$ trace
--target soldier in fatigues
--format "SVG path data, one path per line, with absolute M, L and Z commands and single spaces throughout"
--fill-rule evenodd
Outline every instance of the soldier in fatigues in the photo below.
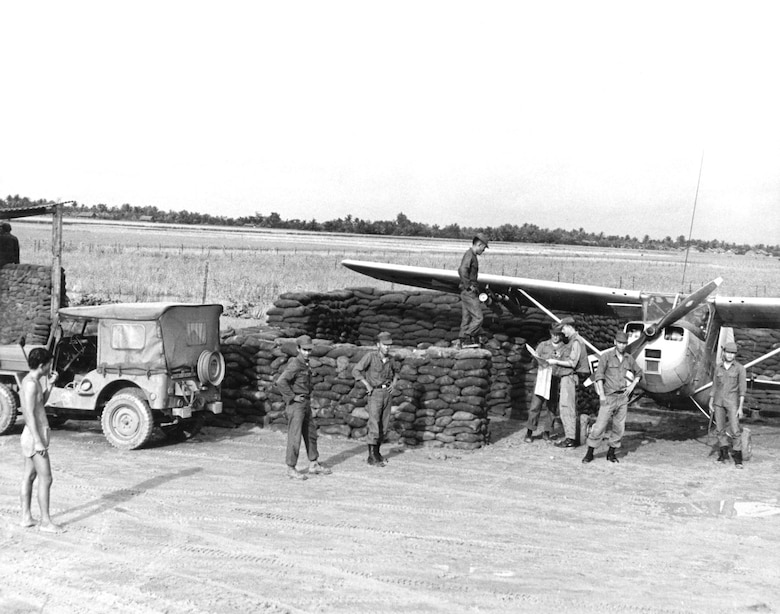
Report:
M 733 458 L 737 468 L 742 468 L 742 433 L 738 419 L 743 418 L 743 408 L 746 391 L 746 369 L 734 359 L 738 349 L 734 342 L 728 342 L 723 347 L 723 360 L 715 369 L 709 406 L 710 412 L 714 414 L 719 447 L 719 462 L 724 462 L 728 460 L 729 440 L 728 428 L 731 431 Z
M 488 246 L 488 240 L 482 233 L 473 237 L 472 244 L 465 253 L 458 269 L 462 312 L 462 318 L 459 335 L 459 343 L 461 347 L 473 347 L 479 345 L 483 319 L 482 307 L 478 297 L 478 256 L 482 254 Z
M 594 451 L 605 437 L 610 420 L 612 424 L 608 439 L 609 447 L 606 459 L 611 462 L 617 463 L 616 449 L 620 447 L 625 428 L 628 400 L 642 376 L 642 371 L 632 356 L 626 352 L 627 344 L 627 334 L 621 331 L 615 335 L 615 346 L 605 352 L 600 356 L 594 379 L 600 402 L 598 416 L 587 440 L 588 450 L 581 462 L 590 463 L 593 459 Z
M 558 394 L 559 380 L 558 373 L 559 367 L 551 366 L 548 361 L 553 358 L 563 349 L 562 332 L 560 324 L 556 323 L 551 328 L 549 340 L 542 341 L 536 348 L 536 360 L 538 364 L 537 379 L 533 397 L 528 412 L 528 419 L 526 425 L 527 432 L 524 441 L 530 444 L 533 440 L 533 434 L 541 420 L 543 431 L 542 438 L 548 442 L 558 402 Z
M 367 464 L 382 467 L 386 465 L 386 459 L 381 455 L 380 448 L 384 440 L 389 426 L 392 395 L 398 380 L 399 368 L 396 360 L 389 355 L 389 350 L 392 344 L 391 335 L 387 332 L 380 332 L 377 338 L 377 349 L 366 353 L 355 366 L 352 373 L 356 381 L 361 383 L 365 386 L 368 393 L 368 453 Z
M 560 322 L 563 333 L 567 339 L 567 355 L 560 359 L 550 359 L 549 364 L 559 366 L 560 384 L 559 415 L 564 429 L 565 438 L 555 445 L 559 447 L 571 448 L 578 446 L 577 435 L 577 413 L 576 390 L 579 379 L 589 373 L 587 350 L 574 325 L 574 318 L 565 316 Z
M 311 338 L 305 334 L 297 340 L 298 352 L 296 356 L 291 357 L 277 381 L 277 386 L 285 401 L 288 424 L 288 433 L 286 455 L 286 463 L 288 467 L 288 476 L 293 479 L 306 480 L 306 475 L 296 469 L 302 436 L 310 463 L 308 474 L 331 474 L 331 470 L 318 463 L 317 428 L 311 409 L 311 369 L 309 363 L 309 357 L 313 347 Z

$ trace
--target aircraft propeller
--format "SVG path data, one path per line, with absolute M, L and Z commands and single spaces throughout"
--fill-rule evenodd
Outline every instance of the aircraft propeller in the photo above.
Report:
M 627 350 L 632 356 L 636 356 L 639 352 L 648 342 L 654 338 L 666 327 L 676 322 L 692 311 L 697 307 L 714 291 L 719 287 L 723 280 L 720 276 L 688 296 L 656 322 L 645 327 L 640 336 L 629 344 Z

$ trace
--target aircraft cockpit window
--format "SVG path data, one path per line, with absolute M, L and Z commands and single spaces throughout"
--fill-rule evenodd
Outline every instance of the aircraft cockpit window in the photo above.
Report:
M 664 329 L 664 339 L 672 341 L 682 341 L 684 337 L 684 329 L 679 327 L 671 326 Z
M 644 329 L 644 324 L 641 322 L 629 322 L 625 327 L 625 331 L 627 335 L 628 341 L 630 343 L 639 338 Z

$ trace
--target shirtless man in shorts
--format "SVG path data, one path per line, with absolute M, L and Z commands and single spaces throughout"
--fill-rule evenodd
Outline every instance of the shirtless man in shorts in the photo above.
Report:
M 33 482 L 38 478 L 37 497 L 41 514 L 40 531 L 58 533 L 62 528 L 52 522 L 49 512 L 49 503 L 52 478 L 48 449 L 49 445 L 49 426 L 45 411 L 43 381 L 48 388 L 54 380 L 50 379 L 52 361 L 52 356 L 48 350 L 41 348 L 34 348 L 28 356 L 28 365 L 31 370 L 22 380 L 21 391 L 21 407 L 25 424 L 21 437 L 21 448 L 25 459 L 24 472 L 21 487 L 21 527 L 31 527 L 36 524 L 31 513 L 31 502 Z

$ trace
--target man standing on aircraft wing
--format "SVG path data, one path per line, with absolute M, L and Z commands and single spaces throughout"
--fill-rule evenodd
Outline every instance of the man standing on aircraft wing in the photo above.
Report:
M 729 436 L 727 432 L 726 418 L 727 414 L 733 442 L 733 458 L 737 468 L 742 468 L 742 440 L 739 419 L 743 417 L 743 406 L 746 393 L 746 369 L 734 359 L 738 349 L 734 342 L 726 342 L 722 348 L 723 354 L 723 361 L 716 367 L 713 379 L 713 383 L 709 405 L 710 412 L 715 414 L 716 431 L 720 448 L 718 462 L 724 462 L 728 460 Z
M 598 416 L 587 440 L 588 450 L 581 462 L 590 463 L 593 459 L 594 450 L 601 444 L 611 419 L 612 425 L 609 437 L 609 449 L 606 457 L 609 462 L 619 463 L 615 452 L 620 446 L 625 427 L 628 399 L 642 376 L 642 371 L 632 356 L 626 352 L 628 339 L 625 332 L 619 331 L 615 336 L 615 346 L 605 352 L 600 356 L 594 379 L 600 402 Z
M 559 367 L 550 365 L 549 360 L 555 357 L 557 352 L 563 348 L 561 325 L 557 323 L 551 326 L 550 339 L 541 342 L 536 348 L 534 357 L 537 363 L 537 375 L 534 393 L 528 412 L 528 419 L 526 425 L 527 432 L 524 441 L 530 444 L 533 440 L 533 433 L 538 427 L 540 420 L 543 425 L 543 437 L 545 441 L 549 441 L 554 415 L 553 408 L 557 406 L 559 380 L 558 373 Z
M 473 237 L 471 247 L 465 252 L 458 270 L 460 280 L 459 284 L 462 310 L 462 319 L 459 336 L 460 346 L 478 346 L 483 318 L 482 308 L 478 295 L 478 256 L 482 254 L 488 246 L 488 241 L 484 234 L 479 233 Z
M 560 387 L 559 412 L 564 431 L 565 438 L 555 445 L 559 447 L 569 448 L 578 446 L 577 435 L 577 414 L 576 389 L 580 374 L 584 375 L 589 373 L 589 367 L 587 357 L 587 351 L 583 342 L 576 331 L 574 318 L 566 317 L 560 320 L 560 325 L 567 340 L 568 355 L 558 359 L 550 359 L 549 364 L 560 366 Z

